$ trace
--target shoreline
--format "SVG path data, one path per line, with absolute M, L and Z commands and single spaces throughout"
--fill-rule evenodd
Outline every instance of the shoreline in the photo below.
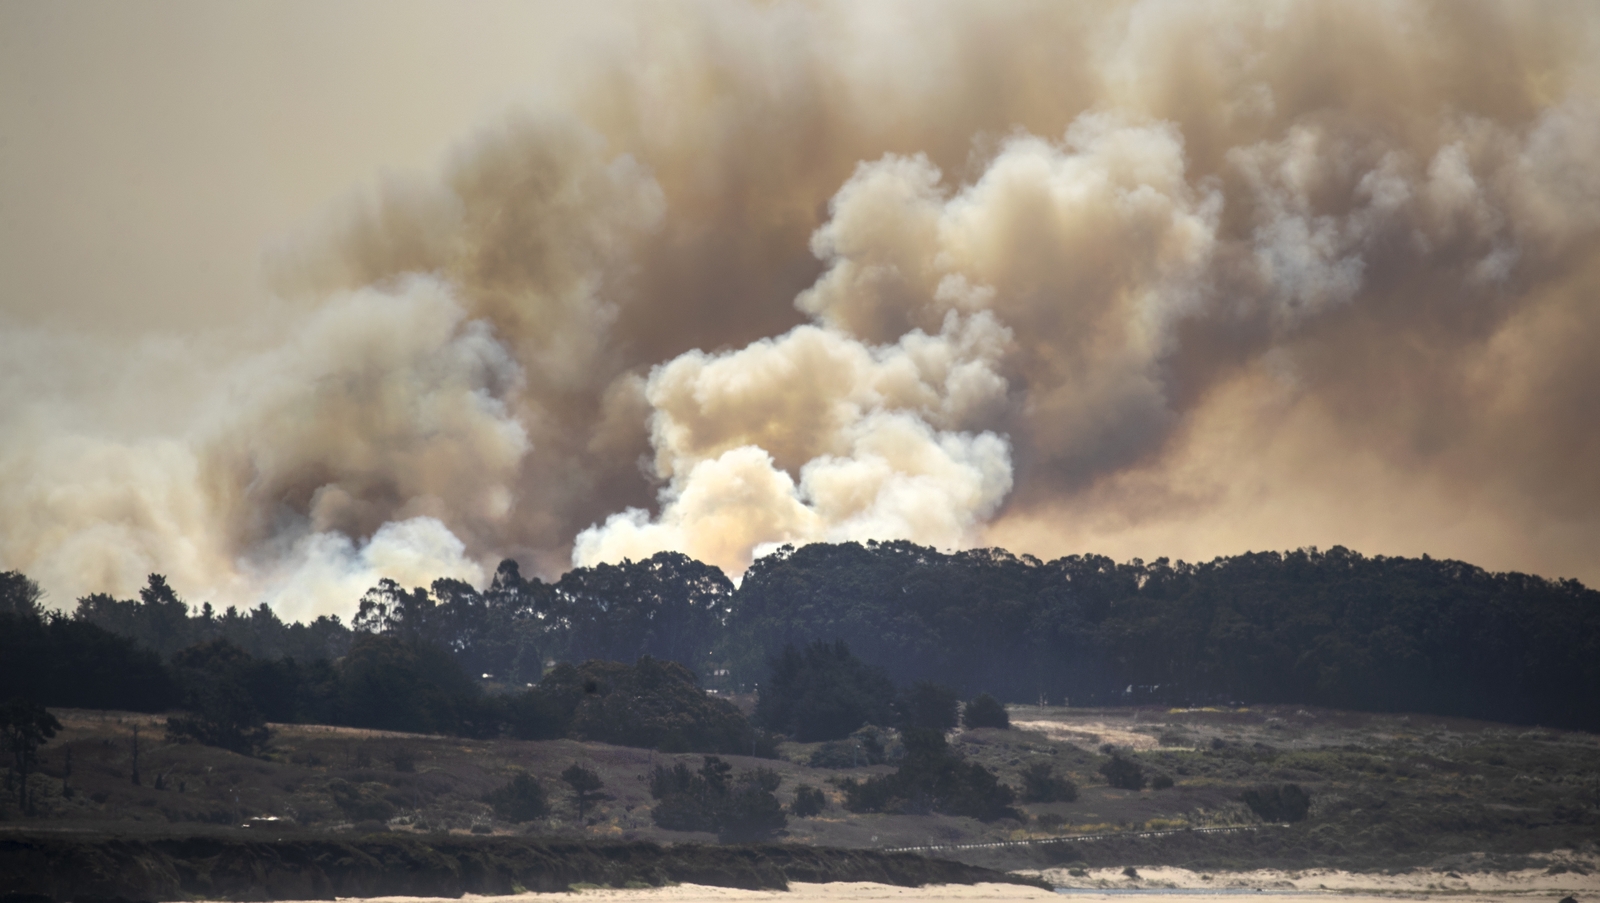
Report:
M 456 898 L 397 896 L 338 899 L 376 903 L 539 903 L 740 903 L 817 901 L 821 903 L 877 903 L 881 901 L 937 901 L 941 903 L 1007 903 L 1011 901 L 1104 900 L 1132 896 L 1201 896 L 1255 903 L 1290 903 L 1310 897 L 1336 898 L 1347 903 L 1383 903 L 1398 900 L 1449 899 L 1452 903 L 1530 901 L 1556 902 L 1569 895 L 1587 903 L 1600 894 L 1600 875 L 1569 872 L 1551 875 L 1544 871 L 1458 873 L 1461 879 L 1448 879 L 1453 887 L 1441 887 L 1437 875 L 1422 872 L 1400 875 L 1313 869 L 1291 872 L 1268 870 L 1240 873 L 1203 873 L 1171 868 L 1139 870 L 1149 880 L 1135 888 L 1119 870 L 1093 870 L 1088 880 L 1111 882 L 1111 874 L 1125 886 L 1075 886 L 1049 890 L 1025 885 L 991 883 L 930 885 L 909 887 L 869 882 L 791 883 L 788 890 L 731 888 L 688 883 L 652 888 L 581 888 L 564 891 L 496 896 L 468 894 Z
M 1083 876 L 1071 875 L 1066 868 L 1015 872 L 1016 876 L 1076 882 L 1052 889 L 1010 883 L 938 884 L 911 887 L 871 882 L 790 883 L 789 889 L 746 889 L 688 883 L 648 888 L 587 887 L 562 891 L 499 896 L 468 894 L 458 897 L 389 896 L 341 899 L 371 903 L 536 903 L 768 903 L 814 901 L 821 903 L 878 903 L 882 901 L 936 901 L 940 903 L 1003 903 L 1068 899 L 1112 901 L 1117 898 L 1200 896 L 1247 903 L 1294 903 L 1310 897 L 1336 898 L 1344 903 L 1390 903 L 1397 900 L 1448 900 L 1452 903 L 1514 903 L 1520 901 L 1557 903 L 1570 895 L 1582 903 L 1600 899 L 1600 871 L 1590 868 L 1592 857 L 1585 857 L 1552 874 L 1550 868 L 1509 871 L 1457 872 L 1412 871 L 1401 873 L 1359 872 L 1325 869 L 1204 872 L 1171 867 L 1140 868 L 1136 880 L 1115 869 L 1086 869 Z

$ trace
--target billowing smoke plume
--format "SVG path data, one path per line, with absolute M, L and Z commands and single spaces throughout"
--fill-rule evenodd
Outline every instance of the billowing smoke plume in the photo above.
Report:
M 479 578 L 502 555 L 543 571 L 673 548 L 736 571 L 774 543 L 901 537 L 947 547 L 993 542 L 1023 551 L 1195 556 L 1338 541 L 1370 552 L 1444 555 L 1593 581 L 1600 530 L 1600 303 L 1600 12 L 1586 4 L 1365 2 L 748 4 L 644 4 L 557 110 L 521 111 L 463 144 L 439 178 L 392 178 L 271 257 L 288 322 L 184 383 L 192 418 L 160 429 L 91 432 L 12 399 L 0 462 L 0 564 L 29 570 L 61 594 L 130 587 L 160 569 L 206 593 L 272 601 L 292 614 L 345 609 L 374 576 Z

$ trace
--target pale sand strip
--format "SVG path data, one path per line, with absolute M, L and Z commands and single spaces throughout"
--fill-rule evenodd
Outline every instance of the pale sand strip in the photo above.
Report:
M 1519 897 L 1555 901 L 1567 895 L 1577 896 L 1581 903 L 1600 903 L 1600 870 L 1587 860 L 1583 864 L 1588 876 L 1572 870 L 1552 875 L 1545 869 L 1485 872 L 1447 872 L 1415 870 L 1401 874 L 1357 873 L 1323 869 L 1287 870 L 1259 870 L 1243 872 L 1197 872 L 1175 867 L 1138 867 L 1138 880 L 1131 880 L 1118 869 L 1089 869 L 1086 877 L 1074 876 L 1064 869 L 1020 872 L 1038 876 L 1055 885 L 1081 888 L 1237 890 L 1261 898 L 1276 892 L 1290 892 L 1302 896 L 1309 892 L 1329 892 L 1344 895 L 1382 896 Z
M 789 891 L 754 891 L 686 884 L 660 888 L 634 889 L 593 889 L 564 893 L 533 893 L 510 896 L 483 896 L 468 894 L 456 900 L 416 897 L 389 897 L 369 898 L 362 903 L 559 903 L 577 901 L 584 903 L 748 903 L 753 900 L 771 903 L 797 903 L 801 901 L 925 901 L 1043 901 L 1062 900 L 1058 895 L 1042 889 L 1010 884 L 941 885 L 911 888 L 871 883 L 838 882 L 826 884 L 791 883 Z
M 1202 873 L 1173 868 L 1141 868 L 1139 881 L 1130 880 L 1118 870 L 1095 869 L 1086 877 L 1050 870 L 1043 877 L 1079 888 L 1065 895 L 1026 886 L 1004 884 L 948 885 L 909 888 L 870 883 L 792 884 L 790 891 L 754 891 L 686 884 L 658 889 L 591 889 L 573 892 L 490 897 L 468 894 L 459 903 L 722 903 L 772 903 L 884 901 L 946 901 L 953 903 L 1071 900 L 1081 903 L 1136 903 L 1150 897 L 1161 897 L 1160 890 L 1204 889 L 1215 892 L 1196 897 L 1180 893 L 1166 895 L 1166 903 L 1311 903 L 1306 898 L 1329 897 L 1328 903 L 1379 903 L 1436 898 L 1443 903 L 1553 903 L 1570 894 L 1583 903 L 1600 900 L 1600 874 L 1583 875 L 1571 872 L 1551 876 L 1541 869 L 1518 872 L 1461 873 L 1455 880 L 1443 873 L 1417 872 L 1399 875 L 1352 873 L 1323 870 Z M 365 903 L 445 903 L 437 898 L 380 897 Z M 1137 889 L 1156 892 L 1130 895 L 1106 891 Z

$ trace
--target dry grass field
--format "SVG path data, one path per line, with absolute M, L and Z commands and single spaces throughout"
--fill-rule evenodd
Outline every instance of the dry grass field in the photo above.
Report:
M 857 848 L 980 844 L 1086 834 L 1115 835 L 1108 840 L 939 851 L 937 855 L 1008 869 L 1170 864 L 1213 869 L 1336 867 L 1352 869 L 1527 867 L 1536 855 L 1570 849 L 1580 870 L 1600 837 L 1600 738 L 1586 734 L 1438 718 L 1271 707 L 1228 710 L 1012 708 L 1013 730 L 954 731 L 950 745 L 1020 788 L 1023 768 L 1046 761 L 1081 789 L 1075 802 L 1018 803 L 1020 818 L 987 823 L 933 813 L 853 814 L 843 810 L 838 780 L 892 771 L 892 765 L 834 769 L 810 765 L 819 745 L 783 744 L 778 761 L 726 756 L 736 771 L 764 766 L 779 772 L 779 798 L 788 804 L 801 783 L 824 789 L 831 805 L 816 818 L 791 818 L 782 842 Z M 0 831 L 76 830 L 144 835 L 184 833 L 535 835 L 548 838 L 715 842 L 714 836 L 661 830 L 651 822 L 648 775 L 656 764 L 700 763 L 700 757 L 571 741 L 483 741 L 301 725 L 275 725 L 267 755 L 255 759 L 208 747 L 167 742 L 160 716 L 58 709 L 64 729 L 42 752 L 42 770 L 31 778 L 39 814 L 23 819 L 10 796 L 0 806 Z M 1312 795 L 1309 818 L 1294 825 L 1226 835 L 1181 833 L 1142 839 L 1136 833 L 1222 825 L 1260 825 L 1261 821 L 1239 798 L 1250 787 L 1294 782 Z M 548 817 L 522 824 L 500 820 L 483 798 L 522 770 L 540 779 L 555 806 Z M 558 772 L 578 760 L 602 775 L 605 796 L 581 822 Z M 1113 752 L 1138 762 L 1148 776 L 1167 775 L 1172 787 L 1134 791 L 1110 788 L 1098 770 Z M 133 783 L 133 728 L 139 732 L 138 784 Z

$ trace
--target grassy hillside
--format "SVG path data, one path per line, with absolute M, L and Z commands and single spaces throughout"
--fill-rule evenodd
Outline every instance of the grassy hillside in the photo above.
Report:
M 835 769 L 810 766 L 822 744 L 784 744 L 780 761 L 725 756 L 736 770 L 770 766 L 782 777 L 777 796 L 787 805 L 801 783 L 824 789 L 830 806 L 814 818 L 791 817 L 783 842 L 853 848 L 976 843 L 1088 833 L 1122 834 L 1128 839 L 938 854 L 1011 869 L 1062 864 L 1185 864 L 1211 868 L 1275 865 L 1380 868 L 1430 864 L 1479 853 L 1505 857 L 1564 848 L 1591 849 L 1600 833 L 1600 739 L 1596 735 L 1429 717 L 1372 715 L 1286 707 L 1221 710 L 1012 708 L 1013 730 L 981 729 L 951 733 L 951 746 L 1020 789 L 1023 769 L 1043 761 L 1080 788 L 1075 802 L 1018 803 L 1023 820 L 980 821 L 937 814 L 853 814 L 843 810 L 838 780 L 892 772 L 892 764 Z M 652 824 L 648 775 L 655 765 L 681 761 L 698 768 L 701 757 L 569 741 L 474 740 L 300 725 L 277 726 L 264 758 L 250 758 L 214 748 L 166 742 L 160 716 L 56 709 L 65 729 L 41 751 L 42 771 L 31 778 L 40 814 L 23 819 L 9 797 L 0 807 L 5 832 L 71 829 L 149 838 L 200 832 L 212 837 L 352 838 L 386 832 L 408 835 L 512 835 L 554 840 L 713 842 L 713 835 L 666 831 Z M 1310 793 L 1309 817 L 1292 825 L 1238 834 L 1131 839 L 1136 831 L 1263 823 L 1240 798 L 1248 790 L 1291 783 Z M 483 797 L 521 771 L 540 779 L 554 806 L 549 817 L 513 824 L 498 817 Z M 579 824 L 574 803 L 557 774 L 578 760 L 602 776 L 605 796 Z M 1116 754 L 1141 766 L 1148 782 L 1143 790 L 1113 789 L 1099 770 Z M 134 727 L 139 727 L 139 785 L 132 783 Z M 1151 790 L 1148 779 L 1170 777 L 1172 787 Z

